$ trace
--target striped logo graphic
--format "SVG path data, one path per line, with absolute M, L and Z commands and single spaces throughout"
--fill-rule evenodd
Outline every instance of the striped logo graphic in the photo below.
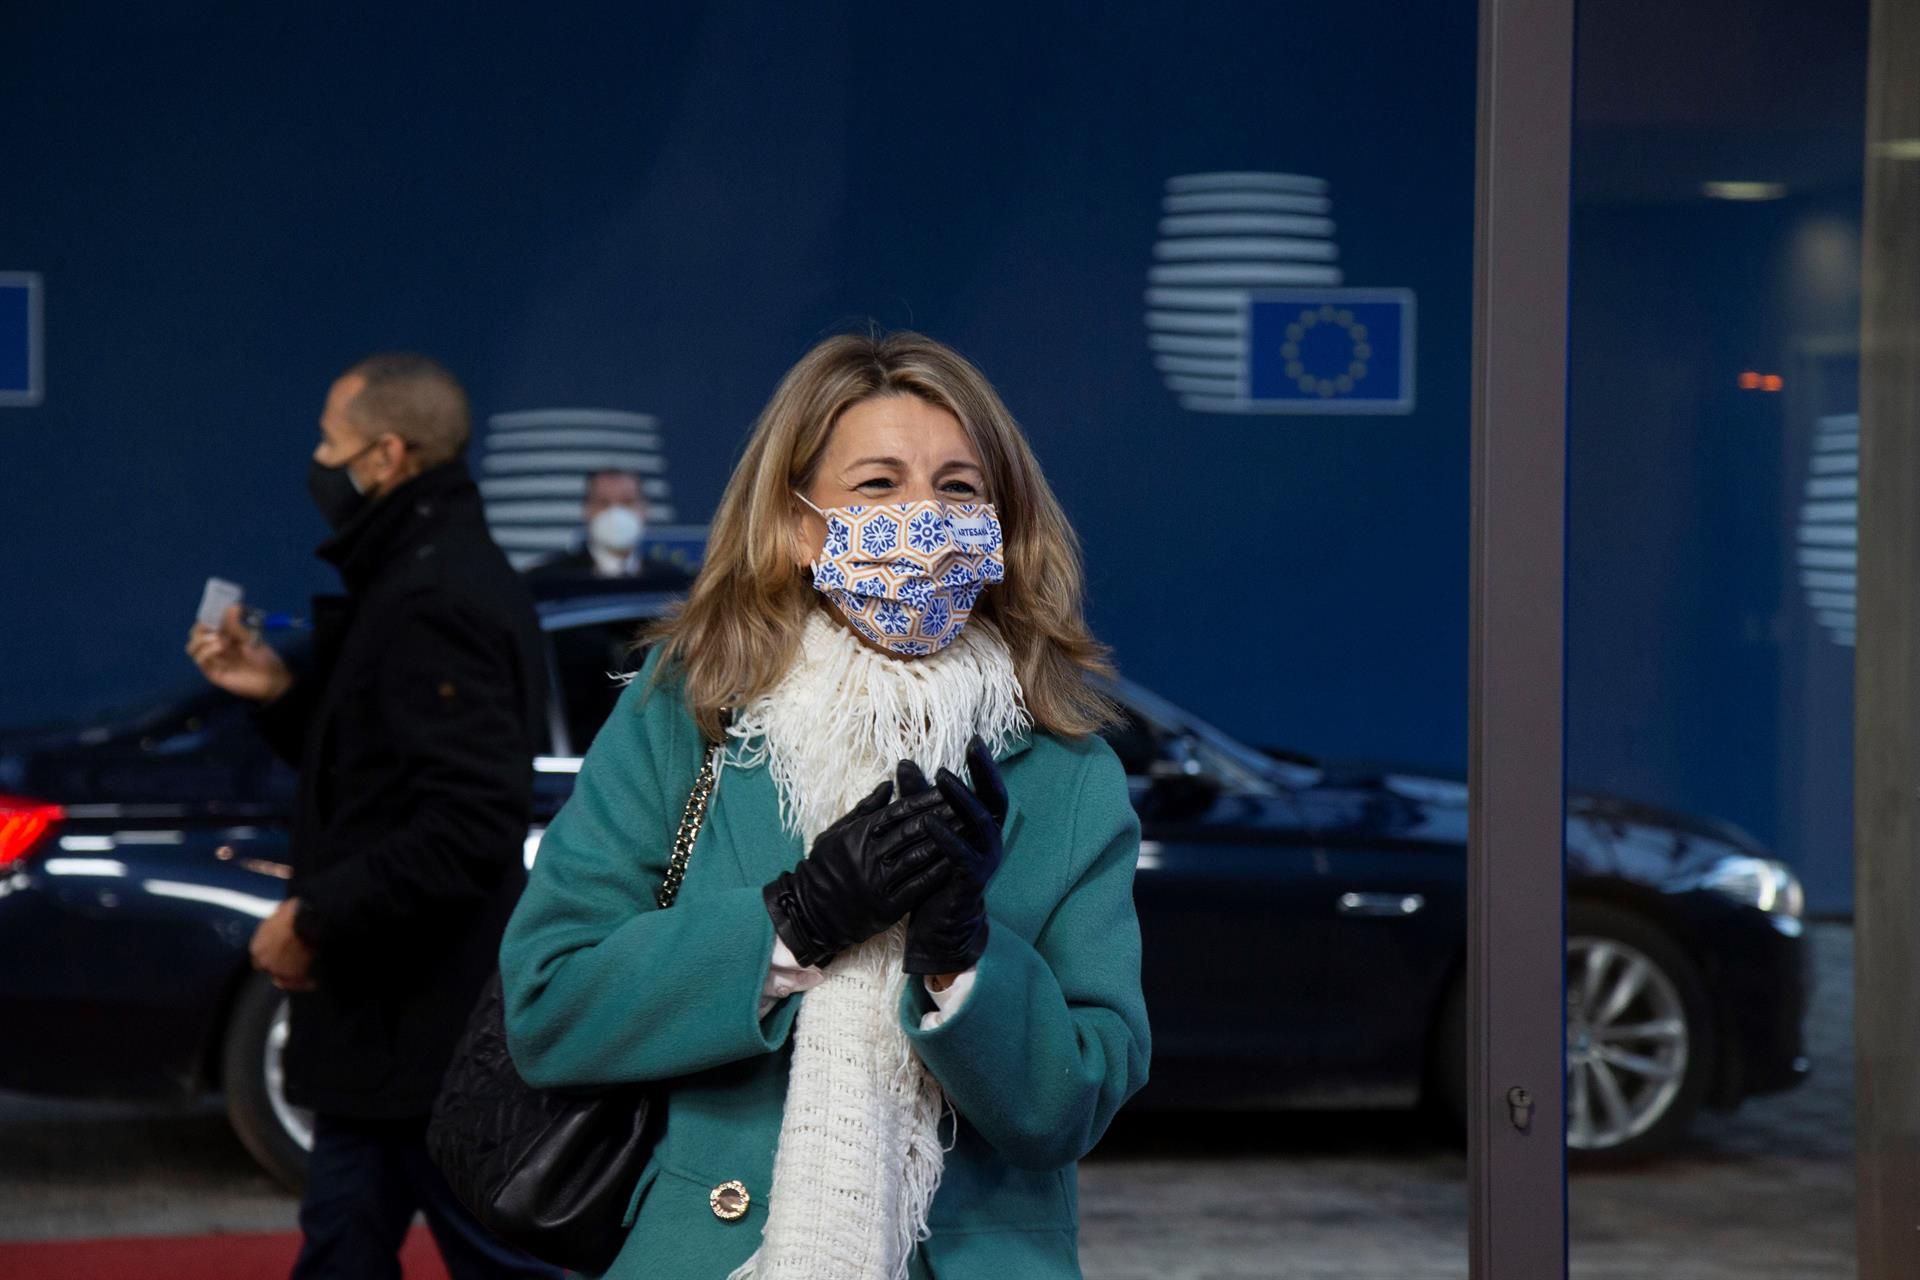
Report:
M 1859 414 L 1825 416 L 1817 420 L 1799 526 L 1797 555 L 1800 582 L 1813 615 L 1835 643 L 1848 648 L 1854 647 L 1856 628 L 1857 517 L 1859 465 Z
M 478 473 L 487 519 L 496 540 L 517 568 L 579 545 L 583 536 L 582 506 L 588 475 L 607 468 L 639 473 L 650 510 L 646 538 L 649 556 L 664 548 L 677 548 L 691 540 L 704 544 L 705 526 L 677 526 L 659 421 L 651 415 L 605 409 L 543 409 L 494 415 L 490 418 Z
M 1148 345 L 1163 382 L 1184 409 L 1209 413 L 1407 413 L 1413 408 L 1413 294 L 1405 289 L 1345 289 L 1326 182 L 1316 177 L 1267 172 L 1222 172 L 1175 176 L 1167 181 L 1146 296 Z

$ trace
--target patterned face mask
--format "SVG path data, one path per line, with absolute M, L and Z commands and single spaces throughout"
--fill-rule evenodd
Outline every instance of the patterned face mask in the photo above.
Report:
M 796 492 L 796 495 L 827 522 L 827 541 L 811 567 L 813 586 L 826 595 L 861 635 L 896 654 L 920 657 L 943 649 L 959 635 L 982 589 L 1005 578 L 1001 524 L 991 503 L 955 504 L 934 500 L 900 504 L 819 508 Z

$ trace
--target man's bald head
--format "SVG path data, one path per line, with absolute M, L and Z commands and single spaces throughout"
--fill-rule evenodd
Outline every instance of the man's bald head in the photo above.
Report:
M 458 379 L 439 362 L 418 353 L 392 352 L 367 356 L 343 372 L 337 384 L 350 395 L 343 408 L 346 416 L 368 440 L 389 432 L 402 439 L 422 470 L 456 460 L 464 451 L 472 434 L 468 398 Z

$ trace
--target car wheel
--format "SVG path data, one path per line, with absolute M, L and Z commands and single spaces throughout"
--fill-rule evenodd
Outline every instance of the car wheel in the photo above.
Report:
M 303 1187 L 313 1139 L 313 1114 L 288 1103 L 284 1094 L 283 1058 L 287 1035 L 287 998 L 263 974 L 249 976 L 234 1004 L 223 1044 L 222 1077 L 229 1121 L 243 1145 L 274 1178 L 297 1192 Z
M 1600 903 L 1576 901 L 1567 910 L 1567 1145 L 1571 1162 L 1585 1168 L 1637 1163 L 1666 1153 L 1684 1137 L 1701 1105 L 1713 1072 L 1713 1023 L 1706 988 L 1695 964 L 1664 930 L 1637 913 Z M 1463 977 L 1451 986 L 1440 1013 L 1432 1080 L 1434 1092 L 1463 1127 L 1466 1114 L 1466 1002 Z
M 1689 1129 L 1708 1089 L 1713 1068 L 1713 1022 L 1706 987 L 1694 963 L 1668 933 L 1636 914 L 1600 903 L 1569 903 L 1567 926 L 1567 1079 L 1568 1143 L 1570 1154 L 1583 1164 L 1625 1164 L 1662 1154 L 1676 1145 Z

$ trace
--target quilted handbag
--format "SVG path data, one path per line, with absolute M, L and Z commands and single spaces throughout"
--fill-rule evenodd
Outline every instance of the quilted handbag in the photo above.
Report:
M 541 1090 L 527 1084 L 514 1065 L 507 1047 L 501 979 L 496 972 L 482 992 L 443 1081 L 427 1130 L 427 1150 L 459 1200 L 498 1238 L 545 1262 L 596 1275 L 612 1266 L 626 1235 L 625 1209 L 652 1148 L 652 1087 L 627 1085 L 599 1091 Z M 689 796 L 656 903 L 664 910 L 677 894 L 714 786 L 714 759 L 709 752 Z

